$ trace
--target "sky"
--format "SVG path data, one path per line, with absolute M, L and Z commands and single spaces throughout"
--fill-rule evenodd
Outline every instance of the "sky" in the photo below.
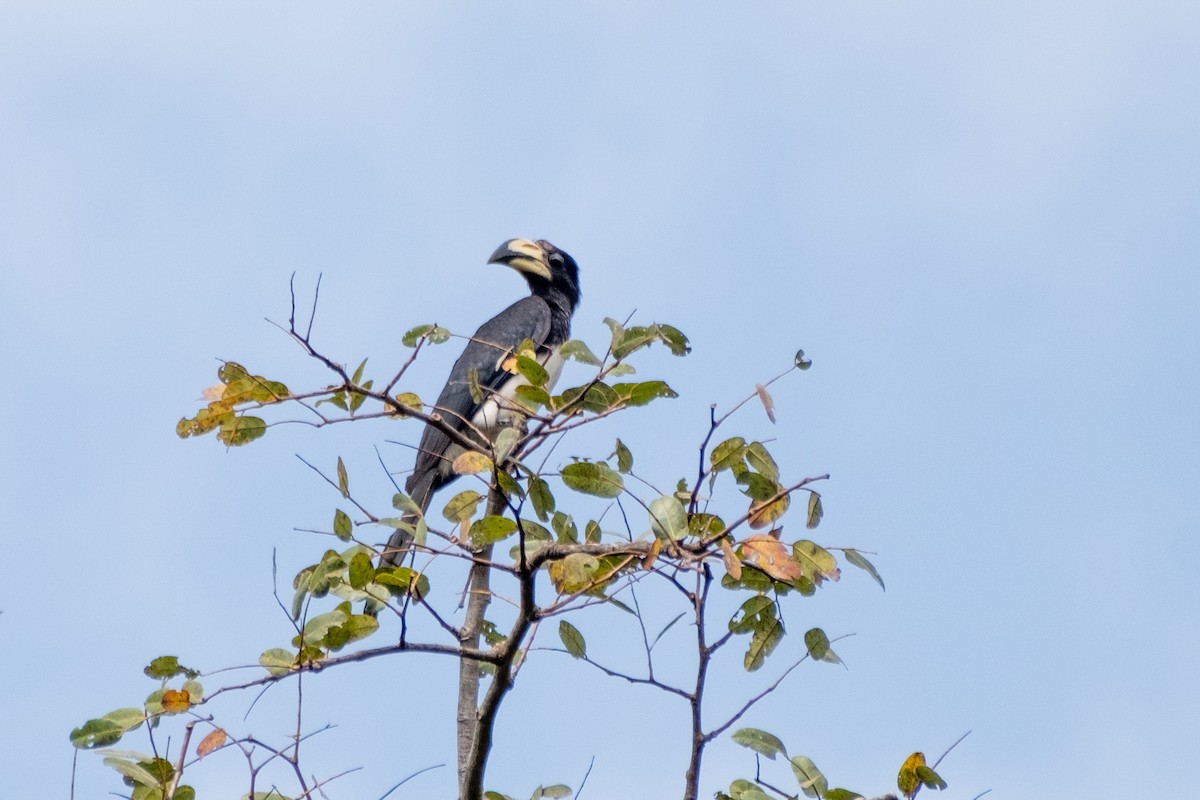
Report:
M 90 717 L 137 703 L 154 688 L 140 668 L 165 652 L 205 671 L 247 663 L 291 637 L 272 596 L 272 553 L 284 584 L 327 543 L 295 529 L 327 527 L 340 498 L 295 456 L 329 468 L 342 456 L 359 491 L 386 507 L 392 492 L 375 454 L 400 473 L 419 428 L 390 420 L 322 429 L 283 425 L 246 449 L 176 438 L 175 422 L 197 410 L 222 358 L 295 386 L 321 387 L 329 378 L 266 320 L 286 321 L 292 274 L 303 303 L 321 278 L 315 342 L 339 361 L 393 371 L 407 355 L 401 334 L 431 320 L 465 334 L 523 292 L 520 279 L 484 261 L 508 237 L 548 238 L 578 259 L 584 295 L 574 334 L 603 349 L 606 316 L 673 323 L 692 338 L 686 360 L 651 351 L 639 369 L 681 393 L 589 433 L 557 457 L 607 455 L 617 434 L 633 448 L 638 474 L 663 487 L 692 472 L 711 404 L 728 409 L 804 349 L 815 366 L 772 385 L 778 424 L 747 405 L 729 433 L 769 439 L 787 477 L 830 473 L 818 542 L 870 551 L 888 591 L 857 570 L 791 607 L 791 633 L 823 627 L 848 668 L 806 663 L 742 723 L 772 731 L 840 784 L 872 796 L 890 790 L 903 757 L 919 749 L 934 757 L 971 730 L 941 766 L 949 797 L 1126 796 L 1191 786 L 1200 635 L 1197 581 L 1200 463 L 1200 235 L 1200 15 L 1192 2 L 505 3 L 293 4 L 8 3 L 0 9 L 0 327 L 11 387 L 1 395 L 5 584 L 0 590 L 0 706 L 7 721 L 0 757 L 9 797 L 68 796 L 73 773 L 69 731 Z M 503 712 L 488 785 L 523 798 L 541 782 L 578 786 L 594 757 L 583 798 L 679 796 L 688 728 L 681 703 L 605 678 L 557 653 L 535 652 Z M 452 762 L 453 667 L 434 658 L 382 659 L 308 679 L 304 706 L 311 728 L 337 724 L 307 744 L 311 771 L 326 776 L 361 767 L 326 787 L 330 798 L 377 798 L 410 773 Z M 277 689 L 243 719 L 248 697 L 217 707 L 232 725 L 268 738 L 288 735 L 294 689 Z M 600 608 L 576 621 L 597 653 L 618 660 L 636 638 L 623 614 Z M 702 796 L 754 773 L 751 753 L 722 739 L 709 751 Z M 188 775 L 204 798 L 245 792 L 244 766 L 222 753 Z M 101 797 L 121 786 L 94 753 L 79 754 L 74 797 Z M 785 653 L 749 680 L 727 661 L 716 714 L 786 666 Z M 412 391 L 436 393 L 457 344 L 424 355 L 410 373 Z M 390 797 L 452 797 L 452 766 L 418 775 Z M 690 642 L 681 626 L 661 644 L 667 665 L 685 657 Z M 138 733 L 120 746 L 147 749 Z

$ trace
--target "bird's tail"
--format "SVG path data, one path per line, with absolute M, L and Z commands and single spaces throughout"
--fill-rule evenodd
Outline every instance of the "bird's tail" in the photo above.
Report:
M 386 567 L 400 566 L 411 548 L 413 537 L 409 530 L 416 527 L 418 520 L 417 516 L 411 513 L 405 513 L 401 519 L 410 529 L 396 528 L 381 554 L 380 565 Z M 435 470 L 427 470 L 422 475 L 412 474 L 406 483 L 406 492 L 418 506 L 423 514 L 428 507 L 435 488 L 434 484 L 437 476 Z

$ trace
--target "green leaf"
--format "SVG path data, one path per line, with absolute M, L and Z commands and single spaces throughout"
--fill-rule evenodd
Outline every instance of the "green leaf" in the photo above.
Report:
M 704 540 L 711 540 L 723 532 L 726 528 L 724 521 L 718 516 L 707 513 L 697 513 L 691 515 L 688 521 L 689 531 L 691 535 Z
M 811 492 L 809 497 L 806 527 L 809 529 L 815 529 L 819 524 L 823 516 L 823 509 L 820 496 L 815 492 Z
M 791 768 L 802 790 L 807 797 L 819 798 L 824 796 L 828 790 L 828 783 L 825 777 L 809 757 L 803 756 L 795 756 L 790 759 Z
M 340 509 L 336 509 L 333 525 L 333 530 L 336 537 L 343 542 L 349 542 L 352 538 L 352 534 L 353 526 L 350 517 Z
M 558 800 L 571 796 L 572 790 L 566 785 L 559 784 L 546 787 L 539 787 L 533 796 L 531 800 Z
M 555 511 L 551 519 L 551 524 L 556 534 L 557 542 L 565 544 L 573 544 L 578 543 L 578 531 L 577 526 L 571 516 L 562 512 Z
M 467 379 L 468 389 L 469 395 L 475 404 L 480 404 L 483 402 L 485 395 L 484 389 L 479 379 L 478 369 L 475 367 L 468 368 Z
M 620 323 L 613 319 L 605 317 L 603 321 L 604 324 L 609 327 L 611 334 L 611 339 L 610 350 L 615 351 L 623 336 L 625 331 L 624 327 Z
M 349 498 L 348 481 L 348 474 L 342 458 L 338 456 L 336 468 L 338 483 L 338 488 L 343 497 Z
M 352 414 L 360 408 L 366 400 L 368 396 L 361 392 L 350 392 L 350 406 L 349 410 Z M 373 386 L 373 381 L 369 380 L 362 384 L 362 389 L 369 391 Z
M 670 325 L 659 323 L 657 327 L 660 340 L 667 346 L 672 355 L 679 356 L 685 356 L 691 352 L 691 348 L 688 338 L 678 329 Z
M 864 796 L 858 793 L 842 788 L 836 788 L 828 790 L 824 795 L 823 800 L 865 800 Z
M 365 614 L 354 614 L 340 627 L 340 631 L 344 632 L 345 641 L 343 643 L 356 641 L 367 637 L 375 632 L 379 626 L 379 622 L 373 615 Z
M 200 703 L 203 700 L 204 692 L 202 684 L 194 679 L 185 681 L 182 688 L 189 694 L 192 704 Z
M 558 591 L 565 593 L 581 592 L 590 587 L 594 582 L 595 577 L 600 568 L 600 561 L 593 556 L 581 553 L 573 553 L 560 560 L 552 562 L 548 568 L 551 579 Z
M 111 767 L 125 778 L 128 785 L 138 785 L 148 787 L 160 787 L 163 782 L 159 777 L 153 774 L 141 763 L 135 763 L 122 758 L 110 756 L 103 759 L 104 765 Z
M 745 457 L 752 468 L 773 482 L 778 482 L 779 476 L 779 468 L 765 446 L 761 442 L 755 441 L 745 449 Z
M 843 552 L 846 558 L 847 562 L 869 573 L 874 580 L 880 585 L 881 589 L 886 590 L 883 580 L 873 564 L 868 560 L 857 550 L 850 548 L 843 548 Z
M 517 531 L 517 523 L 510 518 L 499 516 L 486 516 L 471 525 L 469 535 L 472 542 L 482 545 L 501 541 Z
M 415 515 L 420 516 L 422 512 L 419 506 L 411 497 L 404 493 L 398 491 L 393 495 L 392 504 L 394 509 Z
M 536 412 L 540 407 L 554 408 L 550 393 L 543 386 L 519 385 L 514 390 L 516 400 L 527 409 L 532 412 Z M 508 430 L 516 430 L 510 428 Z
M 772 796 L 764 792 L 759 786 L 743 779 L 739 779 L 731 782 L 729 797 L 733 800 L 773 800 Z
M 497 484 L 506 497 L 516 499 L 523 499 L 525 495 L 524 491 L 520 485 L 506 470 L 499 470 L 494 473 Z
M 599 524 L 594 520 L 589 520 L 585 526 L 585 541 L 588 543 L 600 543 L 602 539 L 602 531 Z
M 93 749 L 99 747 L 107 747 L 119 741 L 126 731 L 124 727 L 112 719 L 102 717 L 88 721 L 81 726 L 71 731 L 70 738 L 72 744 L 79 749 Z M 141 719 L 145 720 L 145 713 L 139 709 L 131 709 L 138 713 Z
M 574 490 L 582 493 L 609 499 L 618 497 L 624 489 L 623 481 L 620 475 L 602 462 L 577 462 L 562 468 L 560 475 L 565 485 Z
M 330 630 L 345 623 L 349 616 L 346 612 L 336 608 L 334 611 L 323 613 L 309 619 L 304 625 L 302 637 L 302 643 L 310 645 L 320 644 Z
M 573 339 L 563 343 L 559 350 L 559 355 L 564 359 L 572 359 L 580 363 L 598 367 L 602 366 L 602 362 L 588 347 L 583 341 Z
M 633 463 L 633 455 L 627 446 L 618 438 L 616 442 L 615 454 L 617 458 L 618 472 L 627 474 L 631 471 Z
M 194 678 L 199 675 L 198 671 L 186 667 L 180 664 L 177 656 L 161 656 L 154 659 L 144 670 L 144 674 L 151 678 L 166 680 L 181 675 L 185 675 L 189 678 Z
M 528 495 L 533 504 L 534 510 L 538 518 L 544 522 L 548 520 L 550 514 L 555 510 L 555 500 L 548 483 L 539 477 L 535 475 L 529 478 L 528 489 Z
M 836 560 L 830 552 L 809 540 L 799 540 L 792 545 L 793 558 L 813 583 L 818 586 L 825 580 L 836 581 L 840 579 L 840 571 L 837 566 Z
M 647 346 L 658 339 L 657 329 L 653 326 L 633 326 L 624 331 L 619 341 L 613 350 L 613 356 L 619 360 L 626 358 L 634 352 Z
M 663 495 L 650 502 L 649 508 L 651 527 L 655 535 L 660 541 L 673 542 L 681 540 L 689 534 L 688 518 L 678 499 L 673 495 Z
M 947 788 L 948 784 L 930 767 L 925 765 L 921 765 L 916 768 L 916 777 L 926 786 L 935 790 L 941 790 Z
M 764 595 L 756 595 L 743 602 L 729 622 L 729 630 L 735 634 L 749 633 L 774 617 L 774 602 L 771 598 Z
M 433 324 L 418 325 L 406 332 L 402 338 L 402 344 L 407 347 L 415 347 L 420 339 L 425 339 L 431 344 L 440 344 L 448 340 L 450 332 L 444 328 Z
M 582 634 L 571 624 L 565 620 L 559 621 L 559 636 L 568 652 L 572 656 L 577 659 L 585 657 L 586 653 L 586 643 Z
M 267 425 L 263 419 L 256 417 L 243 415 L 229 418 L 224 421 L 217 433 L 217 439 L 228 446 L 241 446 L 262 437 L 266 433 Z
M 778 483 L 756 472 L 747 471 L 738 476 L 737 483 L 744 487 L 743 492 L 753 500 L 765 501 L 777 495 L 781 489 Z
M 828 637 L 821 628 L 812 628 L 804 634 L 804 640 L 809 654 L 815 660 L 824 660 L 826 656 L 830 651 L 830 643 Z
M 480 493 L 474 490 L 466 490 L 456 495 L 447 503 L 442 512 L 445 519 L 451 522 L 460 522 L 468 520 L 475 515 L 479 504 L 484 498 Z
M 733 437 L 722 442 L 713 449 L 710 455 L 710 463 L 713 471 L 718 472 L 733 468 L 735 463 L 739 463 L 744 459 L 745 447 L 745 440 L 741 437 Z
M 272 648 L 262 653 L 259 658 L 259 663 L 273 676 L 285 675 L 297 667 L 297 657 L 295 652 L 280 648 Z
M 762 614 L 760 622 L 754 629 L 744 660 L 744 668 L 749 672 L 755 671 L 761 667 L 777 646 L 784 636 L 783 622 L 777 618 L 773 603 L 766 613 Z
M 546 369 L 535 359 L 525 355 L 519 355 L 516 359 L 516 367 L 519 373 L 528 381 L 531 386 L 538 387 L 544 387 L 549 379 L 549 375 Z
M 812 366 L 812 362 L 810 359 L 806 358 L 804 350 L 801 349 L 796 352 L 794 359 L 794 363 L 795 367 L 801 370 L 807 370 Z
M 667 384 L 659 379 L 637 383 L 621 383 L 613 384 L 611 388 L 626 405 L 632 407 L 646 405 L 656 399 L 661 398 L 675 398 L 679 395 Z
M 772 760 L 779 754 L 787 757 L 786 748 L 780 739 L 772 734 L 755 728 L 743 728 L 733 733 L 731 738 L 735 743 L 753 750 Z
M 518 429 L 511 427 L 504 427 L 497 434 L 492 446 L 496 464 L 503 464 L 512 452 L 514 447 L 518 444 L 522 437 L 521 433 Z
M 358 552 L 351 558 L 348 571 L 349 584 L 355 589 L 362 590 L 374 579 L 375 569 L 369 555 L 364 552 Z

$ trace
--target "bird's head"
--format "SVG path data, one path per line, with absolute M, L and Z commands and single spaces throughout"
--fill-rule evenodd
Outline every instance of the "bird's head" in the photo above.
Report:
M 508 266 L 523 274 L 534 294 L 545 295 L 553 292 L 563 295 L 573 310 L 580 297 L 578 266 L 572 257 L 546 240 L 534 241 L 518 238 L 505 241 L 491 256 L 488 263 L 501 264 Z

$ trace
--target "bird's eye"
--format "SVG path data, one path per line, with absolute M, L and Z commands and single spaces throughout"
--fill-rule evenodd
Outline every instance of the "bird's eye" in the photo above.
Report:
M 559 253 L 550 253 L 548 256 L 548 260 L 558 263 L 562 263 L 563 259 Z

